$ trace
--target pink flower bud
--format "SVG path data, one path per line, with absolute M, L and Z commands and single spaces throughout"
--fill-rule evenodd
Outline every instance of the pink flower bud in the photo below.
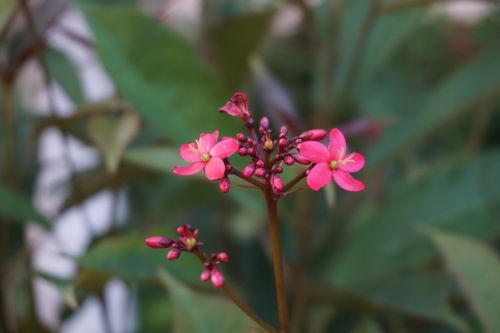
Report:
M 230 189 L 230 182 L 228 177 L 224 177 L 219 183 L 219 188 L 222 193 L 227 193 Z
M 237 140 L 241 142 L 245 142 L 247 139 L 247 138 L 244 134 L 240 133 L 237 133 L 236 138 Z
M 288 133 L 288 129 L 286 125 L 284 125 L 280 128 L 280 132 L 279 134 L 280 138 L 284 138 L 286 137 Z
M 247 151 L 247 155 L 253 156 L 255 153 L 255 149 L 253 148 L 248 148 Z
M 176 228 L 177 232 L 180 236 L 186 236 L 187 234 L 187 227 L 186 225 L 183 225 Z
M 266 173 L 266 170 L 263 168 L 257 168 L 255 171 L 255 176 L 260 177 L 264 177 Z
M 283 181 L 281 177 L 276 175 L 273 175 L 271 178 L 271 184 L 272 188 L 275 193 L 281 193 L 283 189 L 284 186 Z
M 255 164 L 252 162 L 245 166 L 242 172 L 243 176 L 247 178 L 251 177 L 254 173 L 255 169 Z
M 326 137 L 326 131 L 321 129 L 313 129 L 302 133 L 299 137 L 299 138 L 305 141 L 309 140 L 313 140 L 317 141 L 322 140 Z
M 146 245 L 152 248 L 167 248 L 171 246 L 174 242 L 173 240 L 165 237 L 155 236 L 147 238 L 145 240 Z
M 209 281 L 211 277 L 211 273 L 212 273 L 210 268 L 206 267 L 202 272 L 200 276 L 200 279 L 204 282 Z
M 228 254 L 224 252 L 220 252 L 219 254 L 218 252 L 216 259 L 220 262 L 224 263 L 228 261 L 229 260 L 228 255 Z
M 178 248 L 172 248 L 167 254 L 166 258 L 170 261 L 176 260 L 179 256 L 180 256 L 181 252 Z
M 245 147 L 241 147 L 240 149 L 239 147 L 238 153 L 239 155 L 244 156 L 247 154 L 247 148 Z
M 259 160 L 256 162 L 256 166 L 259 168 L 263 168 L 265 165 L 265 164 L 263 160 Z
M 301 153 L 296 153 L 298 154 L 294 154 L 293 156 L 296 161 L 301 164 L 306 165 L 311 163 L 310 161 L 304 158 L 304 157 L 299 154 Z
M 260 121 L 260 125 L 259 123 L 260 129 L 261 127 L 264 131 L 268 129 L 269 127 L 269 121 L 267 117 L 262 117 Z
M 279 147 L 281 148 L 285 147 L 286 143 L 287 145 L 287 140 L 284 138 L 280 138 L 278 142 Z
M 211 281 L 213 285 L 217 288 L 219 288 L 223 286 L 224 284 L 224 278 L 223 274 L 219 271 L 217 267 L 215 267 L 212 269 L 211 276 Z
M 284 157 L 284 160 L 285 164 L 286 164 L 290 166 L 294 164 L 295 163 L 295 159 L 292 156 L 288 155 Z

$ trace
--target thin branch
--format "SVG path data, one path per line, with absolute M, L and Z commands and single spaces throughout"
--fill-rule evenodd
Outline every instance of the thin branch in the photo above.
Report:
M 313 167 L 311 165 L 310 167 L 306 169 L 299 174 L 295 177 L 288 183 L 284 186 L 282 192 L 285 193 L 289 191 L 293 186 L 299 182 L 304 178 L 307 176 L 307 172 Z
M 248 178 L 243 176 L 242 172 L 234 168 L 232 170 L 231 168 L 230 174 L 232 174 L 251 184 L 261 190 L 263 190 L 265 189 L 265 185 L 261 182 L 251 177 Z

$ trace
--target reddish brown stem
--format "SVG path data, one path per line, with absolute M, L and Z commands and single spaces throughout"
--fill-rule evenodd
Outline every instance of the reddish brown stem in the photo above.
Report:
M 242 172 L 234 168 L 233 168 L 230 173 L 253 185 L 258 188 L 262 190 L 266 189 L 265 188 L 265 185 L 261 182 L 251 177 L 249 178 L 243 176 Z
M 288 314 L 288 310 L 284 277 L 283 267 L 280 238 L 279 225 L 277 215 L 277 201 L 274 197 L 270 186 L 269 184 L 265 192 L 265 197 L 268 214 L 269 235 L 275 283 L 279 320 L 280 325 L 279 332 L 282 333 L 287 333 L 289 324 Z

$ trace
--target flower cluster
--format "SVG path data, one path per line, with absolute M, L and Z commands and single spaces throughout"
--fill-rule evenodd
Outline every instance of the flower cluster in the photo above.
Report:
M 153 236 L 145 239 L 146 245 L 152 248 L 170 249 L 167 253 L 166 258 L 170 261 L 178 259 L 182 252 L 190 252 L 195 254 L 204 264 L 204 269 L 201 275 L 201 280 L 206 281 L 210 280 L 215 287 L 219 288 L 224 285 L 224 277 L 216 265 L 228 262 L 228 256 L 225 252 L 213 253 L 209 259 L 206 259 L 202 252 L 198 249 L 203 243 L 198 240 L 198 230 L 188 224 L 177 227 L 178 239 L 174 239 L 158 236 Z
M 353 178 L 350 174 L 360 171 L 365 163 L 363 155 L 356 152 L 348 154 L 345 138 L 340 130 L 336 128 L 332 129 L 329 134 L 330 141 L 326 147 L 321 141 L 326 138 L 327 132 L 322 129 L 313 129 L 296 136 L 289 137 L 286 125 L 281 127 L 276 138 L 273 137 L 268 118 L 263 116 L 259 122 L 257 131 L 253 128 L 254 121 L 248 107 L 247 97 L 244 93 L 238 92 L 221 108 L 220 112 L 240 118 L 250 133 L 246 135 L 240 132 L 234 138 L 226 137 L 217 142 L 219 132 L 207 133 L 202 133 L 196 141 L 183 144 L 180 148 L 180 156 L 191 165 L 185 166 L 177 166 L 172 170 L 175 174 L 183 176 L 195 174 L 203 170 L 208 180 L 218 180 L 221 192 L 226 193 L 230 188 L 230 182 L 228 176 L 232 174 L 248 181 L 261 189 L 270 188 L 276 196 L 285 195 L 297 181 L 285 185 L 281 175 L 285 166 L 290 166 L 296 163 L 309 166 L 304 172 L 302 178 L 307 177 L 307 184 L 312 190 L 317 191 L 327 185 L 332 179 L 337 185 L 345 190 L 354 192 L 363 190 L 365 186 L 362 182 Z M 252 159 L 241 171 L 236 169 L 227 159 L 235 153 Z

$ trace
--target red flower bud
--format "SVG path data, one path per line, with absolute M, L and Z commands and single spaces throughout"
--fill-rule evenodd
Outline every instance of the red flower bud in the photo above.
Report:
M 211 281 L 213 285 L 217 288 L 219 288 L 223 286 L 224 284 L 224 278 L 223 274 L 219 271 L 217 267 L 215 267 L 212 269 L 211 276 Z
M 244 134 L 240 133 L 237 133 L 236 138 L 237 140 L 241 142 L 245 142 L 247 139 L 247 138 Z
M 222 193 L 227 193 L 230 189 L 230 182 L 228 177 L 224 177 L 219 183 L 219 188 Z
M 244 156 L 247 154 L 247 148 L 245 147 L 241 147 L 240 149 L 239 147 L 238 153 L 239 155 Z
M 204 282 L 209 281 L 211 277 L 211 269 L 207 267 L 201 272 L 200 279 Z
M 252 162 L 245 166 L 242 172 L 243 176 L 247 178 L 253 176 L 255 169 L 255 164 Z
M 151 237 L 149 237 L 145 239 L 145 241 L 146 245 L 152 248 L 167 248 L 171 246 L 174 242 L 173 240 L 165 237 L 155 236 Z
M 261 118 L 259 126 L 265 131 L 266 130 L 269 128 L 269 122 L 268 118 L 264 116 L 264 117 Z
M 321 129 L 313 129 L 302 133 L 299 137 L 299 138 L 305 141 L 309 140 L 313 140 L 317 141 L 322 140 L 326 137 L 326 131 Z
M 255 171 L 255 176 L 260 177 L 264 177 L 266 173 L 266 170 L 263 168 L 257 168 Z
M 265 164 L 263 160 L 259 160 L 256 162 L 256 166 L 259 168 L 263 168 L 265 165 Z
M 272 188 L 275 193 L 281 193 L 283 189 L 284 185 L 283 181 L 281 177 L 276 175 L 273 175 L 271 178 L 271 184 Z
M 216 259 L 220 262 L 224 263 L 228 261 L 229 260 L 228 255 L 228 254 L 224 252 L 220 252 L 219 254 L 218 252 Z
M 284 160 L 285 164 L 289 165 L 290 166 L 294 164 L 295 163 L 295 159 L 290 155 L 288 155 L 284 157 Z
M 172 248 L 167 254 L 166 258 L 170 261 L 176 260 L 180 255 L 181 253 L 180 249 L 176 248 Z

